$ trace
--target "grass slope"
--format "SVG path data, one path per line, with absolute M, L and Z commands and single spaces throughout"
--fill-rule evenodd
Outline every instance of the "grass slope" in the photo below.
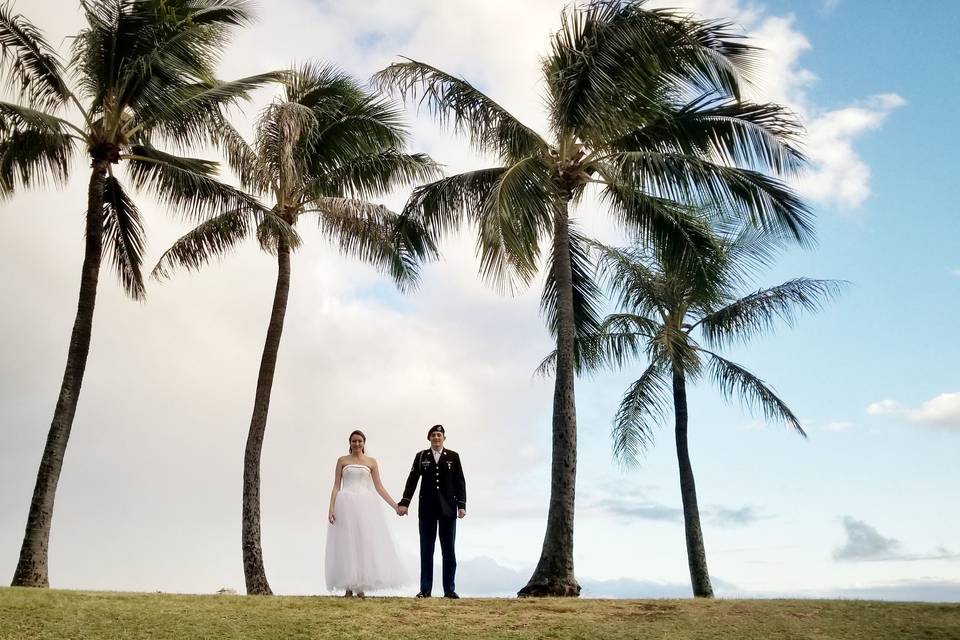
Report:
M 743 640 L 840 638 L 854 640 L 912 639 L 960 640 L 960 605 L 840 600 L 646 600 L 524 600 L 464 599 L 459 601 L 389 598 L 347 599 L 328 597 L 260 597 L 114 593 L 0 588 L 0 640 L 67 639 L 79 640 L 220 638 L 273 639 L 355 638 L 374 640 L 456 638 L 549 638 L 559 640 L 578 638 L 736 639 Z

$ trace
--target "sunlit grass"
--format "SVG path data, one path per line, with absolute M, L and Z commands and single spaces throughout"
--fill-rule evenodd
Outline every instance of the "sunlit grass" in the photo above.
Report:
M 4 588 L 0 590 L 0 639 L 71 639 L 79 640 L 219 638 L 282 639 L 344 638 L 394 639 L 475 638 L 608 638 L 695 639 L 734 638 L 743 640 L 844 638 L 853 640 L 912 639 L 960 640 L 960 605 L 840 600 L 525 600 L 503 599 L 419 600 L 408 598 L 258 597 L 85 592 Z

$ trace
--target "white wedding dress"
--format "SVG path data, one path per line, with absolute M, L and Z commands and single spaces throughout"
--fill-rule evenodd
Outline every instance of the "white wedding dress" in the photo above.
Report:
M 400 561 L 394 541 L 384 516 L 384 505 L 374 486 L 370 470 L 366 465 L 348 464 L 342 470 L 341 491 L 337 494 L 334 508 L 336 520 L 328 526 L 325 557 L 325 577 L 328 590 L 350 590 L 356 592 L 365 592 L 402 586 L 410 581 Z

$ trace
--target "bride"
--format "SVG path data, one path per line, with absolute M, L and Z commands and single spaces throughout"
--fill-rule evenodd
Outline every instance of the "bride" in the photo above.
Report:
M 395 512 L 399 507 L 382 486 L 377 461 L 365 454 L 365 435 L 356 429 L 349 436 L 349 454 L 337 460 L 335 480 L 330 499 L 325 559 L 325 576 L 328 590 L 344 589 L 346 598 L 355 594 L 363 598 L 366 591 L 400 586 L 408 582 L 378 500 L 377 493 Z

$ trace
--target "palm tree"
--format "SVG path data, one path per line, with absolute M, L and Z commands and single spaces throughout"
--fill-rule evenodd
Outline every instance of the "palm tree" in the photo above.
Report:
M 839 292 L 843 282 L 800 278 L 741 296 L 738 292 L 747 282 L 747 276 L 758 267 L 767 264 L 779 244 L 761 234 L 749 231 L 719 239 L 709 263 L 712 276 L 707 283 L 687 264 L 642 249 L 620 250 L 596 244 L 601 269 L 622 312 L 607 316 L 597 335 L 586 337 L 581 345 L 584 367 L 593 368 L 603 365 L 621 367 L 644 354 L 650 361 L 642 375 L 628 387 L 615 416 L 612 430 L 615 456 L 626 465 L 635 465 L 639 454 L 652 442 L 653 426 L 662 422 L 672 394 L 676 443 L 689 569 L 695 597 L 712 597 L 693 474 L 688 448 L 688 426 L 687 383 L 706 377 L 715 383 L 725 398 L 739 397 L 744 404 L 761 409 L 768 420 L 782 421 L 806 437 L 798 418 L 767 384 L 744 367 L 716 353 L 724 347 L 769 332 L 779 318 L 792 326 L 799 310 L 816 311 Z
M 433 244 L 413 220 L 399 225 L 398 216 L 382 206 L 367 201 L 397 187 L 434 178 L 438 170 L 428 155 L 403 153 L 407 135 L 397 109 L 363 89 L 353 79 L 332 67 L 306 64 L 292 74 L 283 98 L 265 108 L 258 120 L 254 145 L 250 145 L 230 126 L 221 122 L 221 142 L 229 164 L 238 175 L 242 186 L 257 203 L 256 207 L 228 208 L 182 237 L 163 255 L 153 273 L 158 277 L 169 277 L 171 269 L 180 265 L 192 270 L 229 251 L 243 239 L 254 234 L 263 250 L 276 257 L 278 271 L 274 300 L 260 366 L 243 466 L 242 545 L 247 594 L 271 595 L 263 564 L 260 519 L 260 458 L 290 282 L 290 253 L 301 244 L 295 226 L 302 216 L 314 216 L 323 232 L 345 251 L 389 273 L 401 289 L 417 283 L 419 261 L 436 253 Z
M 519 596 L 577 596 L 580 590 L 572 568 L 576 466 L 576 411 L 573 391 L 578 338 L 599 328 L 598 288 L 591 278 L 585 240 L 570 217 L 589 185 L 614 219 L 633 239 L 681 255 L 710 247 L 710 233 L 693 206 L 709 201 L 767 231 L 802 241 L 809 237 L 811 218 L 805 206 L 777 176 L 792 174 L 804 161 L 791 139 L 800 129 L 791 114 L 777 105 L 742 101 L 741 88 L 757 50 L 740 42 L 727 23 L 697 20 L 668 11 L 646 10 L 640 1 L 596 0 L 564 11 L 561 29 L 552 37 L 550 53 L 542 60 L 550 134 L 544 137 L 468 82 L 423 62 L 410 60 L 389 66 L 374 77 L 375 84 L 426 106 L 440 124 L 467 136 L 477 150 L 498 158 L 497 166 L 451 176 L 415 189 L 404 214 L 423 223 L 437 238 L 469 222 L 476 225 L 482 276 L 505 288 L 528 284 L 537 274 L 543 248 L 550 249 L 541 304 L 558 350 L 553 410 L 551 491 L 546 531 L 538 567 Z
M 77 152 L 84 148 L 91 163 L 85 218 L 85 251 L 81 275 L 78 308 L 69 347 L 65 371 L 32 498 L 22 546 L 12 585 L 48 587 L 48 548 L 55 493 L 77 405 L 88 353 L 101 259 L 105 249 L 125 291 L 134 299 L 143 299 L 144 289 L 140 266 L 145 239 L 139 209 L 115 175 L 114 166 L 124 162 L 133 186 L 156 193 L 161 200 L 183 214 L 198 216 L 225 206 L 243 207 L 243 194 L 216 181 L 216 163 L 175 155 L 156 148 L 153 142 L 164 140 L 181 149 L 209 138 L 207 123 L 216 118 L 224 107 L 246 96 L 250 90 L 276 78 L 272 73 L 226 82 L 217 80 L 212 73 L 231 30 L 251 20 L 245 1 L 234 0 L 87 0 L 82 2 L 87 24 L 74 38 L 68 74 L 62 60 L 28 18 L 14 13 L 11 2 L 0 7 L 0 72 L 20 103 L 0 102 L 0 195 L 10 197 L 17 189 L 67 181 Z

